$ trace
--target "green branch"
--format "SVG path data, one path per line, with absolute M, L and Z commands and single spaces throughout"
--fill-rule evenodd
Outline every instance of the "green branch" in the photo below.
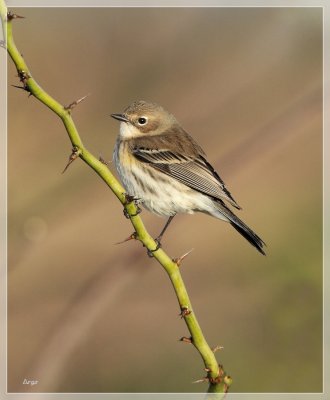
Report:
M 59 116 L 63 122 L 73 147 L 72 153 L 68 165 L 79 157 L 97 173 L 109 187 L 123 205 L 129 216 L 135 231 L 134 238 L 139 240 L 149 250 L 156 248 L 156 243 L 147 231 L 141 218 L 137 215 L 137 208 L 134 202 L 128 203 L 125 194 L 125 190 L 109 170 L 107 166 L 90 153 L 84 146 L 71 116 L 71 111 L 82 99 L 78 100 L 67 107 L 63 106 L 40 87 L 33 77 L 21 54 L 16 47 L 13 37 L 12 29 L 13 21 L 20 17 L 12 13 L 8 13 L 4 0 L 0 0 L 0 11 L 8 53 L 15 65 L 22 85 L 21 87 L 39 100 Z M 214 354 L 205 339 L 194 312 L 178 266 L 184 257 L 173 261 L 161 248 L 160 249 L 153 253 L 154 257 L 163 267 L 167 273 L 173 285 L 180 307 L 182 317 L 185 321 L 191 336 L 190 338 L 182 338 L 181 341 L 192 343 L 196 348 L 202 357 L 207 375 L 204 380 L 209 382 L 208 393 L 226 393 L 231 382 L 231 378 L 225 374 L 222 368 L 218 363 Z

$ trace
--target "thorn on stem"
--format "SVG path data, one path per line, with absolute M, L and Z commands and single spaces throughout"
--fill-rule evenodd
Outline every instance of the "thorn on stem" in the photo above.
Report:
M 73 147 L 72 150 L 72 152 L 69 158 L 69 160 L 67 164 L 62 172 L 62 174 L 64 174 L 68 168 L 73 162 L 74 161 L 79 157 L 80 153 L 81 153 L 77 147 Z
M 210 380 L 209 379 L 208 377 L 203 377 L 205 378 L 199 379 L 198 380 L 191 382 L 195 384 L 196 383 L 202 383 Z
M 19 77 L 20 81 L 23 85 L 24 86 L 12 85 L 12 86 L 16 88 L 24 90 L 28 92 L 29 92 L 29 96 L 32 94 L 28 86 L 27 82 L 30 77 L 31 79 L 31 77 L 28 73 L 23 70 L 16 70 L 18 71 L 18 75 L 17 76 Z
M 222 382 L 222 378 L 219 376 L 218 376 L 215 378 L 209 377 L 208 380 L 211 384 L 215 385 L 220 383 Z
M 223 369 L 223 366 L 219 364 L 219 366 L 218 375 L 215 377 L 211 377 L 209 373 L 208 374 L 208 381 L 211 382 L 209 383 L 214 385 L 224 382 L 225 378 L 225 376 L 224 378 L 225 373 Z M 212 370 L 208 371 L 211 372 L 211 371 Z M 228 381 L 229 383 L 229 380 Z M 227 389 L 228 391 L 228 388 Z
M 180 257 L 173 259 L 173 262 L 176 263 L 178 267 L 179 267 L 181 263 L 184 259 L 185 258 L 195 249 L 191 249 Z
M 25 71 L 23 70 L 18 70 L 18 77 L 19 77 L 21 82 L 25 85 L 28 79 L 32 77 Z
M 12 13 L 10 10 L 7 14 L 7 19 L 8 21 L 12 21 L 14 19 L 23 19 L 26 17 L 22 16 Z
M 67 106 L 64 107 L 65 110 L 72 111 L 73 109 L 74 108 L 83 101 L 89 96 L 91 95 L 89 94 L 88 94 L 84 96 L 75 101 L 74 101 Z
M 116 245 L 121 244 L 134 239 L 135 241 L 137 238 L 137 233 L 135 232 L 133 233 L 127 238 L 122 241 L 114 243 Z
M 0 47 L 1 47 L 5 49 L 6 49 L 6 44 L 4 40 L 0 40 Z
M 192 344 L 192 337 L 182 337 L 178 340 L 188 344 Z
M 29 91 L 26 87 L 17 85 L 10 85 L 13 87 L 24 90 L 24 91 L 28 91 L 29 92 Z M 32 95 L 31 94 L 31 93 L 28 94 Z
M 100 154 L 99 159 L 99 161 L 103 164 L 107 166 L 110 166 L 108 165 L 112 162 L 110 161 L 106 161 Z
M 182 306 L 181 309 L 181 313 L 178 315 L 182 316 L 180 317 L 183 318 L 187 316 L 193 312 L 190 310 L 189 309 L 187 306 Z
M 203 369 L 207 372 L 207 376 L 192 383 L 200 383 L 208 381 L 211 384 L 215 385 L 224 382 L 225 386 L 226 386 L 226 390 L 228 390 L 228 388 L 232 382 L 232 381 L 231 377 L 227 376 L 223 376 L 225 375 L 222 364 L 221 366 L 220 364 L 219 367 L 218 375 L 215 377 L 210 376 L 211 370 L 212 372 L 211 368 L 206 367 Z
M 217 352 L 219 350 L 225 349 L 223 348 L 225 347 L 218 345 L 212 349 L 213 353 Z

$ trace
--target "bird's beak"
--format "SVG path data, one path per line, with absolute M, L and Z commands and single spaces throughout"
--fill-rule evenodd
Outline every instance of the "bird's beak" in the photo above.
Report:
M 128 118 L 123 114 L 115 113 L 116 114 L 111 114 L 111 117 L 120 121 L 127 122 L 129 122 Z

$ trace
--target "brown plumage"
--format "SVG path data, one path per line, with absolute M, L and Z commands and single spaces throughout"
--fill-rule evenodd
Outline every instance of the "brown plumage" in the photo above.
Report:
M 114 158 L 118 172 L 125 187 L 129 194 L 141 198 L 145 207 L 149 210 L 160 215 L 173 217 L 176 213 L 192 213 L 197 211 L 206 213 L 220 219 L 227 221 L 254 246 L 260 253 L 265 254 L 263 248 L 264 242 L 242 221 L 227 207 L 226 202 L 238 209 L 240 208 L 218 174 L 206 159 L 206 154 L 196 141 L 180 126 L 175 117 L 156 104 L 139 101 L 130 106 L 121 114 L 112 114 L 113 117 L 121 121 L 119 134 L 114 152 Z

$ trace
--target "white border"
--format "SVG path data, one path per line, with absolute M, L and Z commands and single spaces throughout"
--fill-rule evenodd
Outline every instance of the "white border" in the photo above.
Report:
M 228 393 L 226 399 L 262 400 L 275 399 L 330 399 L 330 381 L 324 378 L 330 374 L 328 366 L 329 362 L 329 344 L 324 340 L 330 337 L 329 309 L 330 299 L 329 293 L 325 289 L 330 287 L 330 279 L 325 267 L 328 263 L 329 257 L 329 238 L 330 213 L 327 207 L 330 198 L 329 179 L 330 164 L 329 157 L 330 146 L 329 131 L 329 88 L 330 84 L 329 73 L 330 67 L 329 50 L 330 42 L 329 38 L 330 34 L 330 6 L 326 0 L 322 1 L 285 1 L 281 0 L 273 1 L 219 0 L 167 0 L 157 0 L 157 2 L 150 0 L 99 0 L 95 1 L 89 0 L 34 0 L 32 4 L 27 4 L 27 0 L 18 0 L 14 1 L 8 0 L 6 3 L 8 7 L 40 7 L 44 8 L 51 7 L 189 7 L 227 7 L 236 8 L 247 7 L 251 8 L 266 7 L 270 8 L 283 7 L 323 7 L 323 13 L 323 113 L 323 155 L 324 159 L 323 168 L 324 193 L 323 200 L 324 221 L 323 232 L 323 258 L 324 262 L 323 275 L 323 343 L 324 347 L 323 362 L 323 393 Z M 7 223 L 6 217 L 7 213 L 6 181 L 7 163 L 7 142 L 6 138 L 7 126 L 7 109 L 6 105 L 7 93 L 7 66 L 6 55 L 5 51 L 0 51 L 0 133 L 0 183 L 4 188 L 0 193 L 1 226 L 0 235 L 0 258 L 5 267 L 7 260 L 7 245 L 6 241 Z M 178 394 L 172 393 L 60 393 L 14 393 L 6 394 L 4 390 L 7 380 L 7 367 L 3 365 L 0 376 L 0 398 L 18 400 L 25 398 L 38 399 L 57 399 L 65 395 L 65 399 L 93 399 L 97 398 L 116 399 L 165 399 L 206 399 L 205 394 L 187 393 Z M 6 298 L 7 278 L 4 268 L 1 272 L 6 278 L 1 280 L 3 285 L 1 309 L 4 323 L 7 320 L 7 308 Z M 5 364 L 6 356 L 6 322 L 0 329 L 1 339 L 0 355 L 2 364 Z M 212 400 L 217 398 L 212 396 Z
M 1 369 L 0 380 L 0 395 L 6 386 L 7 376 L 7 367 L 6 363 L 7 357 L 7 267 L 7 190 L 6 192 L 7 184 L 7 109 L 7 53 L 4 48 L 0 48 L 0 127 L 0 206 L 0 244 L 1 286 L 1 294 L 2 292 L 0 310 L 1 314 L 0 345 L 0 354 L 1 360 L 0 365 Z M 4 40 L 2 27 L 0 21 L 0 40 Z

